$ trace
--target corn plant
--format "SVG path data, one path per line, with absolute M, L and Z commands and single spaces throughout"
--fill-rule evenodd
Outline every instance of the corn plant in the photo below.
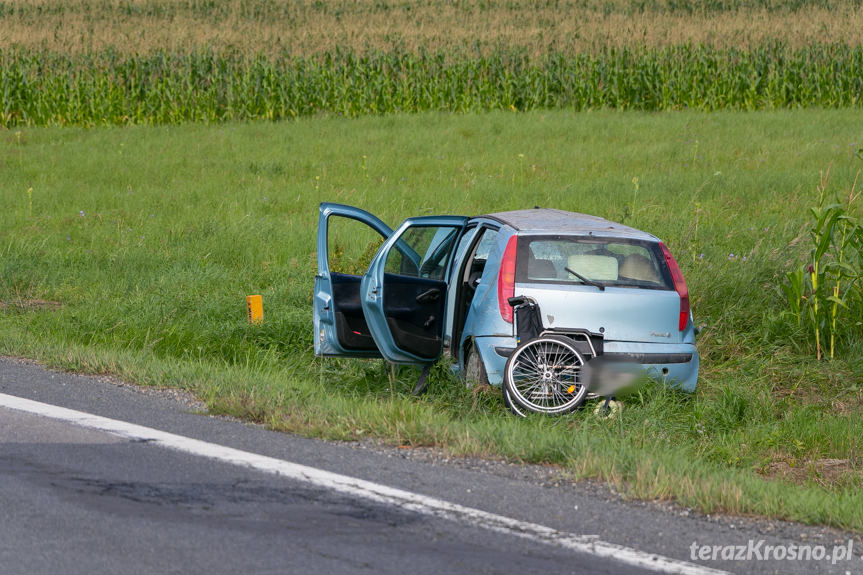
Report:
M 849 211 L 859 195 L 856 191 L 856 179 L 846 198 L 828 204 L 825 199 L 829 176 L 829 171 L 823 175 L 819 186 L 820 198 L 818 206 L 810 209 L 812 224 L 809 230 L 811 245 L 809 257 L 806 264 L 787 273 L 785 282 L 781 286 L 787 306 L 786 313 L 792 315 L 799 327 L 804 323 L 814 339 L 816 358 L 820 360 L 826 353 L 831 359 L 835 357 L 838 336 L 856 332 L 863 324 L 860 320 L 863 314 L 863 275 L 861 268 L 863 257 L 863 228 Z
M 858 107 L 863 105 L 859 72 L 863 69 L 863 45 L 816 44 L 794 49 L 779 42 L 748 49 L 680 45 L 657 48 L 601 48 L 591 52 L 552 52 L 534 57 L 520 48 L 502 48 L 488 55 L 457 49 L 446 51 L 406 51 L 400 48 L 362 54 L 340 49 L 314 56 L 249 54 L 206 50 L 125 55 L 110 51 L 69 54 L 34 51 L 20 48 L 0 49 L 0 122 L 1 126 L 49 125 L 160 124 L 241 120 L 278 120 L 326 113 L 353 116 L 399 112 L 562 109 L 583 110 L 602 108 L 649 110 L 690 109 L 702 110 L 819 107 Z

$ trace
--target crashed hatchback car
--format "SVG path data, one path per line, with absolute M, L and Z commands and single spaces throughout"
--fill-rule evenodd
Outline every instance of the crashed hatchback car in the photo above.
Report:
M 475 216 L 423 216 L 406 219 L 395 231 L 374 215 L 355 207 L 331 203 L 320 204 L 317 244 L 317 272 L 314 289 L 314 349 L 317 356 L 382 357 L 392 363 L 429 365 L 446 353 L 452 356 L 457 371 L 466 379 L 503 387 L 505 402 L 517 413 L 528 411 L 552 414 L 568 412 L 583 402 L 589 391 L 585 375 L 593 365 L 616 359 L 689 392 L 695 389 L 699 364 L 687 285 L 668 247 L 651 234 L 597 217 L 552 209 L 530 209 Z M 328 230 L 341 217 L 372 229 L 381 242 L 366 271 L 347 273 L 331 270 L 328 252 Z

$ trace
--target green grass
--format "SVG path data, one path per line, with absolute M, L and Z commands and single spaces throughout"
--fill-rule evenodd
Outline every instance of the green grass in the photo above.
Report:
M 398 445 L 436 445 L 453 453 L 559 464 L 575 476 L 604 478 L 634 497 L 673 498 L 704 510 L 764 514 L 863 531 L 861 385 L 863 348 L 859 332 L 839 342 L 836 361 L 814 361 L 810 344 L 778 316 L 784 304 L 778 286 L 786 271 L 806 258 L 807 209 L 816 204 L 819 172 L 829 167 L 835 192 L 850 186 L 863 163 L 854 154 L 862 145 L 857 111 L 799 110 L 769 112 L 673 113 L 561 112 L 393 115 L 376 118 L 308 118 L 292 122 L 85 129 L 33 128 L 0 132 L 0 353 L 34 357 L 70 370 L 115 374 L 144 384 L 180 386 L 196 392 L 216 412 L 242 416 L 290 432 L 337 439 L 379 438 Z M 438 366 L 428 394 L 419 400 L 408 396 L 416 373 L 405 368 L 391 385 L 381 361 L 314 360 L 311 342 L 311 298 L 318 202 L 325 200 L 360 205 L 394 225 L 409 215 L 443 213 L 470 214 L 539 205 L 591 213 L 626 222 L 661 236 L 675 253 L 689 284 L 697 323 L 706 325 L 699 339 L 703 369 L 697 393 L 688 397 L 655 385 L 629 401 L 620 420 L 600 423 L 586 411 L 564 418 L 519 420 L 506 415 L 498 393 L 467 393 Z M 261 328 L 246 324 L 244 295 L 262 293 L 266 320 Z M 60 302 L 60 309 L 47 309 L 36 300 Z

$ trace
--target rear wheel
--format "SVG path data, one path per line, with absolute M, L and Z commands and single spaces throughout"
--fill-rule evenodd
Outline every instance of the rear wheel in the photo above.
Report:
M 587 389 L 581 380 L 581 369 L 584 364 L 584 359 L 567 338 L 555 336 L 540 336 L 521 345 L 514 351 L 507 362 L 504 379 L 505 393 L 512 404 L 527 411 L 549 414 L 560 414 L 572 411 L 584 401 Z
M 479 386 L 486 386 L 489 384 L 487 375 L 484 364 L 480 355 L 473 345 L 469 345 L 465 353 L 464 383 L 467 388 L 473 388 Z

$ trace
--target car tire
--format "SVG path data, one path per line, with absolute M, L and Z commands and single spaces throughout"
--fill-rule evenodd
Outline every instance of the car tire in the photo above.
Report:
M 582 404 L 587 394 L 587 386 L 580 380 L 580 372 L 585 360 L 567 337 L 545 335 L 535 338 L 519 345 L 508 359 L 504 373 L 505 400 L 525 411 L 553 415 L 571 412 Z
M 467 388 L 472 389 L 476 387 L 489 385 L 488 379 L 484 363 L 481 356 L 472 344 L 467 347 L 465 352 L 465 356 L 463 376 L 464 383 Z

